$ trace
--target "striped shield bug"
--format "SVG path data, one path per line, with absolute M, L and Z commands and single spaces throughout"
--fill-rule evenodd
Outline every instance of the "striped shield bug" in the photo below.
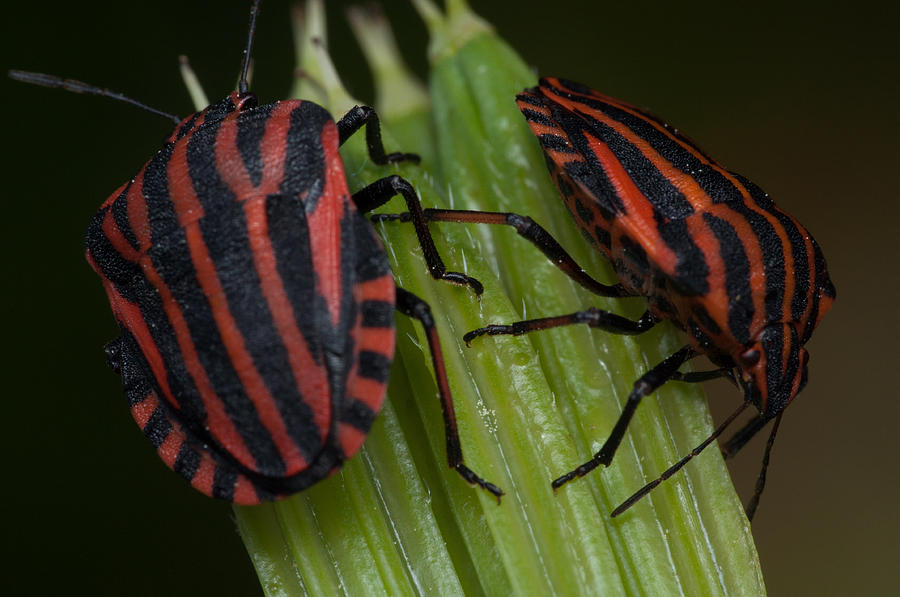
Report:
M 796 220 L 777 207 L 765 192 L 741 175 L 728 171 L 677 130 L 649 113 L 575 83 L 555 78 L 542 78 L 537 86 L 517 95 L 517 104 L 541 145 L 553 181 L 584 236 L 611 262 L 619 283 L 605 286 L 589 277 L 553 239 L 526 217 L 508 213 L 424 211 L 429 220 L 513 225 L 540 248 L 564 272 L 592 292 L 603 297 L 646 297 L 649 308 L 637 321 L 594 308 L 564 315 L 482 327 L 464 335 L 466 343 L 481 335 L 515 335 L 562 326 L 582 324 L 619 334 L 640 334 L 666 318 L 687 333 L 690 342 L 637 379 L 619 417 L 601 448 L 590 460 L 552 481 L 554 490 L 602 465 L 609 465 L 642 398 L 669 381 L 700 382 L 724 376 L 743 390 L 744 402 L 695 449 L 612 511 L 612 517 L 623 512 L 712 443 L 746 407 L 753 405 L 759 413 L 725 443 L 721 451 L 729 458 L 774 418 L 754 493 L 746 509 L 751 521 L 763 490 L 771 449 L 785 408 L 806 384 L 808 353 L 803 347 L 836 297 L 822 252 L 811 235 Z M 719 368 L 709 371 L 680 373 L 679 366 L 703 353 Z M 409 214 L 394 216 L 408 221 Z
M 449 466 L 470 482 L 500 498 L 502 491 L 465 467 L 437 331 L 428 303 L 394 284 L 384 249 L 370 222 L 362 216 L 400 194 L 413 215 L 417 235 L 432 277 L 483 291 L 480 282 L 461 273 L 446 270 L 430 235 L 419 199 L 411 184 L 395 174 L 375 181 L 351 195 L 337 148 L 364 126 L 369 156 L 377 164 L 419 160 L 415 154 L 384 152 L 377 113 L 369 107 L 356 106 L 336 122 L 324 108 L 305 100 L 287 100 L 261 105 L 248 90 L 247 75 L 259 4 L 254 1 L 238 90 L 182 120 L 108 90 L 44 74 L 10 71 L 12 79 L 118 99 L 169 117 L 178 124 L 160 149 L 132 179 L 113 192 L 88 224 L 86 258 L 101 279 L 122 335 L 105 347 L 109 364 L 120 374 L 133 417 L 165 463 L 204 494 L 243 505 L 278 499 L 304 489 L 331 474 L 359 449 L 383 403 L 395 342 L 394 309 L 419 321 L 425 328 L 443 410 Z

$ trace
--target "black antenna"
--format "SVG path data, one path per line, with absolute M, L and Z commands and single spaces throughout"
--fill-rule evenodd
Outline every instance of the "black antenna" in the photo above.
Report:
M 247 44 L 243 54 L 243 64 L 238 86 L 238 90 L 241 95 L 248 93 L 249 89 L 247 81 L 247 77 L 249 69 L 250 59 L 253 40 L 255 34 L 256 22 L 259 10 L 260 0 L 254 0 L 251 10 Z
M 773 428 L 767 441 L 761 469 L 755 487 L 754 493 L 746 508 L 746 512 L 748 520 L 752 521 L 759 504 L 759 501 L 765 487 L 766 481 L 767 470 L 773 445 L 784 411 L 782 411 L 777 416 L 774 423 Z
M 71 92 L 102 96 L 127 103 L 150 112 L 168 118 L 177 124 L 182 121 L 178 116 L 159 110 L 125 96 L 119 93 L 87 84 L 83 82 L 71 79 L 65 79 L 56 76 L 40 73 L 15 70 L 9 70 L 8 74 L 10 78 L 19 81 L 51 88 L 61 88 Z
M 741 406 L 736 410 L 717 428 L 713 431 L 711 435 L 684 457 L 664 472 L 656 479 L 647 484 L 626 500 L 611 513 L 611 517 L 615 517 L 621 514 L 646 495 L 659 484 L 670 477 L 700 453 L 725 430 L 750 403 L 744 401 Z

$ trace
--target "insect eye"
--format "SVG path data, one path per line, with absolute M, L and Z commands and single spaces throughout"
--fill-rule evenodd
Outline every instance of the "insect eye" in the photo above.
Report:
M 749 368 L 755 365 L 759 362 L 761 355 L 760 350 L 752 348 L 741 353 L 738 357 L 741 365 L 746 368 Z

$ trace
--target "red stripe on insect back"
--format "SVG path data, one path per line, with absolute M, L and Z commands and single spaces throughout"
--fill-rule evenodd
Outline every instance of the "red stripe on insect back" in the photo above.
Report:
M 125 259 L 132 262 L 138 262 L 141 255 L 139 251 L 134 249 L 128 241 L 116 223 L 112 210 L 108 210 L 105 215 L 101 225 L 101 229 L 117 252 Z
M 185 437 L 183 432 L 179 427 L 171 431 L 162 444 L 157 449 L 159 456 L 169 468 L 173 468 L 180 450 L 185 441 Z
M 343 248 L 341 242 L 341 223 L 346 216 L 350 198 L 342 163 L 338 151 L 338 132 L 335 123 L 329 120 L 322 128 L 321 139 L 325 159 L 324 186 L 321 196 L 315 210 L 308 214 L 309 228 L 318 232 L 310 236 L 311 249 L 314 267 L 316 272 L 316 289 L 325 299 L 333 326 L 337 326 L 340 320 L 342 295 L 344 291 L 340 274 L 342 272 Z
M 351 457 L 357 453 L 366 439 L 367 433 L 355 428 L 354 426 L 344 423 L 338 423 L 338 436 L 342 452 L 346 458 Z
M 766 275 L 779 275 L 777 284 L 781 287 L 783 301 L 778 307 L 787 314 L 792 298 L 796 300 L 796 275 L 790 269 L 791 261 L 778 260 L 788 268 L 788 274 L 782 282 L 778 271 L 768 271 L 766 266 L 773 262 L 763 254 L 761 242 L 769 242 L 768 250 L 772 250 L 771 241 L 759 237 L 759 222 L 755 231 L 746 220 L 748 216 L 732 212 L 732 207 L 737 207 L 732 200 L 722 201 L 722 197 L 717 197 L 718 203 L 696 183 L 694 171 L 686 172 L 672 164 L 650 146 L 646 139 L 646 130 L 639 135 L 620 119 L 592 106 L 608 104 L 649 126 L 696 159 L 698 168 L 713 171 L 735 189 L 742 208 L 760 219 L 766 220 L 770 229 L 770 236 L 777 236 L 780 246 L 779 253 L 787 256 L 791 255 L 792 249 L 788 231 L 780 218 L 790 220 L 799 231 L 803 229 L 794 220 L 767 202 L 765 206 L 759 205 L 741 177 L 725 170 L 689 140 L 657 118 L 630 105 L 592 90 L 579 89 L 557 79 L 547 79 L 542 82 L 541 91 L 553 102 L 588 120 L 592 119 L 613 130 L 633 146 L 638 149 L 661 175 L 680 191 L 696 212 L 706 212 L 728 222 L 739 236 L 753 268 L 752 281 L 756 300 L 754 329 L 758 329 L 768 317 L 774 316 L 770 309 L 766 316 L 761 315 Z M 811 247 L 807 238 L 806 246 L 794 257 L 803 261 L 809 259 Z M 704 235 L 700 232 L 690 235 L 699 246 Z M 805 311 L 812 310 L 808 302 Z
M 688 232 L 702 253 L 710 271 L 709 283 L 712 290 L 707 296 L 711 304 L 721 310 L 727 308 L 727 296 L 725 292 L 725 272 L 726 266 L 719 244 L 700 214 L 708 212 L 729 223 L 742 240 L 751 265 L 764 263 L 763 255 L 752 229 L 746 220 L 737 214 L 725 204 L 717 204 L 692 176 L 675 166 L 623 123 L 617 121 L 596 110 L 592 110 L 580 105 L 572 105 L 571 109 L 585 111 L 598 121 L 612 129 L 641 153 L 672 186 L 680 192 L 695 212 L 687 218 Z M 646 196 L 638 191 L 637 195 L 623 197 L 627 214 L 612 225 L 635 237 L 635 231 L 642 228 L 656 229 L 653 221 L 658 212 L 648 201 Z M 613 104 L 629 112 L 653 126 L 692 153 L 700 160 L 721 173 L 740 189 L 746 201 L 751 202 L 749 194 L 733 177 L 692 146 L 671 134 L 654 120 L 645 118 L 643 113 L 613 99 Z M 654 248 L 663 249 L 663 243 L 655 242 L 650 245 L 643 245 L 652 261 L 661 266 L 670 276 L 675 274 L 674 268 L 668 269 L 660 258 L 673 255 L 671 251 L 652 252 Z M 758 327 L 764 323 L 764 312 L 763 295 L 755 295 L 755 310 Z M 637 212 L 635 203 L 642 205 L 643 209 Z M 632 213 L 640 216 L 640 221 L 631 217 Z M 605 143 L 594 141 L 605 148 Z
M 149 395 L 143 400 L 135 404 L 131 407 L 131 411 L 134 418 L 139 427 L 143 430 L 146 426 L 149 419 L 158 406 L 158 402 L 154 396 Z
M 255 460 L 225 409 L 224 405 L 215 392 L 208 376 L 201 363 L 186 320 L 170 290 L 154 267 L 149 257 L 144 256 L 141 261 L 142 268 L 147 279 L 160 295 L 161 302 L 174 332 L 186 369 L 194 382 L 200 395 L 207 413 L 207 426 L 210 433 L 243 465 L 252 468 L 255 464 Z M 178 403 L 167 385 L 168 374 L 150 333 L 137 306 L 127 303 L 129 314 L 127 329 L 131 330 L 153 370 L 155 380 L 160 383 L 167 400 L 176 408 Z M 158 360 L 158 369 L 154 365 L 154 360 Z M 120 299 L 121 304 L 126 302 Z
M 385 383 L 358 375 L 358 371 L 355 370 L 351 373 L 348 380 L 347 391 L 348 395 L 363 403 L 375 412 L 379 412 L 383 404 L 387 387 Z M 344 453 L 350 456 L 350 453 Z
M 358 352 L 367 352 L 383 355 L 387 361 L 393 360 L 396 336 L 395 327 L 388 325 L 379 326 L 380 322 L 366 322 L 361 311 L 352 336 L 358 339 Z M 348 379 L 347 394 L 357 400 L 364 403 L 374 412 L 379 412 L 384 401 L 386 386 L 384 382 L 359 375 L 358 367 L 354 366 Z M 356 304 L 364 308 L 369 304 L 394 305 L 395 285 L 392 276 L 384 276 L 373 280 L 358 283 L 354 289 Z M 346 455 L 353 454 L 345 450 Z
M 568 94 L 592 99 L 596 99 L 614 106 L 642 120 L 679 145 L 703 163 L 715 169 L 737 187 L 741 186 L 735 177 L 701 149 L 691 141 L 679 133 L 675 133 L 672 128 L 655 116 L 626 102 L 593 90 L 588 93 L 573 90 L 557 78 L 544 78 L 548 85 L 541 85 L 541 92 L 556 103 L 589 115 L 593 118 L 600 119 L 604 117 L 602 113 L 582 103 L 555 92 L 556 89 L 565 88 Z
M 210 453 L 206 451 L 199 452 L 201 460 L 191 481 L 191 485 L 198 490 L 207 495 L 212 496 L 213 494 L 214 477 L 217 466 Z
M 617 195 L 625 207 L 625 213 L 620 215 L 612 224 L 625 231 L 642 247 L 655 249 L 651 256 L 654 263 L 666 272 L 674 272 L 679 258 L 664 241 L 660 235 L 658 227 L 650 224 L 655 221 L 656 210 L 637 186 L 626 169 L 607 145 L 594 137 L 588 135 L 588 141 L 592 152 L 603 168 Z
M 266 192 L 276 192 L 277 188 L 283 181 L 285 174 L 285 162 L 284 157 L 287 153 L 288 135 L 290 128 L 290 113 L 302 103 L 300 100 L 290 100 L 276 103 L 266 123 L 266 129 L 260 144 L 260 154 L 264 156 L 278 156 L 278 159 L 268 159 L 264 160 L 262 175 L 263 181 L 262 186 L 267 189 L 271 185 L 274 190 Z
M 127 208 L 128 220 L 131 230 L 138 242 L 139 250 L 143 253 L 149 250 L 151 243 L 151 238 L 150 225 L 146 200 L 141 191 L 143 186 L 144 174 L 144 169 L 141 170 L 135 179 L 127 195 Z
M 191 482 L 193 486 L 212 498 L 215 494 L 216 477 L 222 464 L 217 462 L 204 450 L 189 443 L 181 423 L 161 405 L 157 395 L 151 391 L 146 397 L 132 406 L 132 414 L 138 425 L 157 447 L 157 452 L 161 459 L 169 468 L 178 472 Z M 229 493 L 233 502 L 243 505 L 258 504 L 261 500 L 251 482 L 242 474 L 231 471 L 230 466 L 226 475 L 233 475 L 234 481 Z M 197 462 L 196 469 L 184 463 L 189 460 Z M 222 489 L 229 490 L 226 484 Z
M 243 206 L 249 232 L 249 238 L 255 266 L 260 279 L 260 286 L 280 337 L 287 349 L 287 355 L 299 393 L 312 412 L 313 418 L 323 443 L 330 427 L 329 423 L 332 413 L 332 397 L 325 369 L 317 363 L 311 354 L 295 318 L 295 311 L 276 267 L 276 258 L 268 232 L 268 224 L 266 210 L 266 197 L 262 196 L 244 202 Z M 294 467 L 289 465 L 286 474 L 291 474 Z M 307 468 L 305 464 L 293 472 Z
M 237 113 L 232 114 L 219 125 L 214 146 L 217 173 L 238 200 L 245 200 L 254 196 L 279 193 L 284 177 L 284 170 L 290 120 L 290 114 L 301 102 L 297 100 L 276 102 L 268 113 L 243 114 Z M 259 154 L 262 158 L 262 167 L 261 178 L 257 184 L 253 183 L 240 152 L 239 130 L 241 118 L 255 117 L 263 122 L 264 132 L 259 142 Z
M 187 228 L 189 224 L 194 223 L 205 215 L 205 211 L 194 190 L 188 166 L 187 155 L 188 142 L 180 142 L 173 146 L 171 155 L 165 167 L 169 192 L 168 197 L 171 203 L 179 224 L 183 228 Z
M 359 336 L 359 349 L 377 353 L 385 355 L 391 359 L 394 349 L 395 332 L 393 328 L 363 328 Z
M 246 219 L 247 237 L 260 288 L 285 351 L 299 395 L 310 410 L 322 443 L 328 432 L 333 400 L 324 369 L 317 364 L 300 330 L 290 298 L 278 271 L 276 254 L 268 230 L 267 196 L 279 194 L 284 172 L 284 155 L 287 145 L 289 114 L 300 102 L 289 101 L 276 103 L 270 112 L 232 113 L 218 127 L 214 146 L 216 170 L 222 181 L 241 204 Z M 239 148 L 239 128 L 242 118 L 254 118 L 258 127 L 265 127 L 260 143 L 263 169 L 258 185 L 253 183 Z M 285 474 L 290 475 L 305 469 L 309 462 L 286 450 L 291 439 L 274 438 L 285 464 Z M 276 416 L 283 421 L 282 412 L 268 412 L 271 421 Z
M 703 217 L 703 213 L 709 213 L 728 223 L 742 241 L 742 245 L 750 264 L 750 285 L 753 290 L 748 298 L 753 304 L 753 316 L 750 323 L 751 334 L 765 325 L 766 321 L 764 300 L 765 294 L 754 289 L 760 285 L 765 286 L 764 273 L 757 265 L 763 262 L 764 256 L 751 227 L 745 219 L 724 205 L 712 205 L 704 212 L 698 213 L 688 218 L 688 232 L 701 250 L 710 269 L 709 282 L 709 291 L 706 295 L 685 300 L 675 295 L 672 300 L 682 306 L 681 321 L 688 321 L 691 317 L 690 310 L 694 301 L 701 302 L 711 317 L 716 321 L 727 321 L 730 307 L 730 300 L 726 290 L 726 277 L 730 265 L 726 259 L 727 249 L 713 232 Z M 734 341 L 726 332 L 719 336 L 720 347 L 730 349 Z M 754 242 L 746 242 L 749 237 Z
M 389 275 L 385 275 L 371 280 L 363 281 L 358 281 L 354 288 L 354 297 L 358 305 L 366 302 L 379 302 L 386 303 L 393 306 L 395 299 L 395 284 L 393 278 Z M 384 344 L 385 348 L 379 352 L 386 352 L 393 349 L 393 341 Z M 391 327 L 389 329 L 393 330 L 395 328 Z
M 178 408 L 178 402 L 174 397 L 168 382 L 164 360 L 158 348 L 152 338 L 150 331 L 138 306 L 128 301 L 117 292 L 113 284 L 103 278 L 103 282 L 115 319 L 131 331 L 141 346 L 144 355 L 152 371 L 161 391 L 165 394 L 174 408 Z M 89 258 L 92 265 L 96 267 L 93 261 Z
M 239 114 L 233 113 L 222 122 L 218 126 L 213 147 L 215 154 L 215 163 L 216 173 L 227 186 L 237 200 L 245 200 L 256 196 L 263 191 L 251 183 L 249 175 L 237 147 L 238 121 Z
M 285 465 L 287 475 L 299 472 L 306 462 L 296 444 L 291 440 L 274 399 L 248 351 L 243 337 L 232 314 L 214 262 L 210 255 L 197 220 L 202 217 L 203 209 L 189 179 L 185 182 L 179 178 L 188 172 L 186 153 L 187 143 L 177 143 L 167 167 L 170 191 L 181 226 L 184 230 L 188 248 L 196 273 L 197 280 L 209 304 L 212 314 L 228 356 L 240 381 L 253 404 L 260 421 L 272 438 Z M 226 416 L 221 401 L 217 397 L 215 405 L 206 405 L 209 410 L 211 406 Z M 244 465 L 253 468 L 253 460 L 247 452 L 247 460 L 240 460 Z
M 244 475 L 239 475 L 235 481 L 232 500 L 235 504 L 242 505 L 255 505 L 261 503 L 252 483 Z

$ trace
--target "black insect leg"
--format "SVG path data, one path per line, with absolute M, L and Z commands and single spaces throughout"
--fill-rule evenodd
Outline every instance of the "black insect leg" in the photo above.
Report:
M 591 471 L 601 464 L 608 466 L 621 442 L 625 432 L 642 398 L 652 393 L 672 378 L 682 364 L 699 353 L 689 346 L 685 346 L 664 360 L 642 376 L 636 381 L 624 407 L 612 431 L 604 444 L 592 459 L 553 481 L 552 488 L 557 489 L 574 478 L 583 476 Z
M 435 245 L 427 224 L 419 198 L 411 184 L 400 176 L 392 175 L 376 181 L 353 194 L 353 201 L 361 212 L 366 213 L 384 204 L 398 194 L 402 195 L 407 205 L 422 250 L 431 275 L 436 279 L 441 279 L 456 284 L 470 286 L 476 294 L 481 294 L 484 286 L 476 279 L 459 272 L 447 271 Z
M 636 335 L 647 331 L 657 323 L 656 319 L 648 310 L 636 321 L 605 311 L 597 309 L 592 307 L 586 310 L 559 316 L 520 321 L 509 324 L 492 324 L 466 333 L 463 338 L 467 345 L 475 338 L 484 335 L 521 335 L 529 332 L 570 325 L 585 324 L 591 327 L 614 333 L 625 335 Z
M 651 491 L 657 486 L 677 472 L 691 460 L 698 455 L 724 431 L 734 420 L 750 403 L 745 402 L 715 429 L 711 435 L 702 442 L 687 455 L 664 472 L 656 479 L 647 484 L 626 500 L 611 513 L 612 517 L 618 516 L 633 505 Z
M 424 218 L 429 222 L 440 222 L 501 225 L 512 226 L 517 233 L 535 246 L 557 267 L 572 279 L 586 289 L 600 296 L 613 297 L 629 296 L 629 293 L 620 285 L 605 285 L 590 277 L 547 231 L 529 217 L 507 212 L 490 212 L 466 210 L 429 209 L 423 210 Z M 412 212 L 397 214 L 377 214 L 372 217 L 372 221 L 388 221 L 393 220 L 405 222 L 414 221 Z
M 460 474 L 466 482 L 483 488 L 498 498 L 498 504 L 503 492 L 499 487 L 483 479 L 464 465 L 462 453 L 450 388 L 438 335 L 430 308 L 425 301 L 408 291 L 397 286 L 396 293 L 396 308 L 404 314 L 421 322 L 425 329 L 440 397 L 445 428 L 447 457 L 449 466 Z
M 403 161 L 418 163 L 420 159 L 418 154 L 397 152 L 387 154 L 384 149 L 380 129 L 380 121 L 374 109 L 368 106 L 355 106 L 336 122 L 339 134 L 339 144 L 343 145 L 345 141 L 362 127 L 366 126 L 366 141 L 369 155 L 373 162 L 380 165 Z

